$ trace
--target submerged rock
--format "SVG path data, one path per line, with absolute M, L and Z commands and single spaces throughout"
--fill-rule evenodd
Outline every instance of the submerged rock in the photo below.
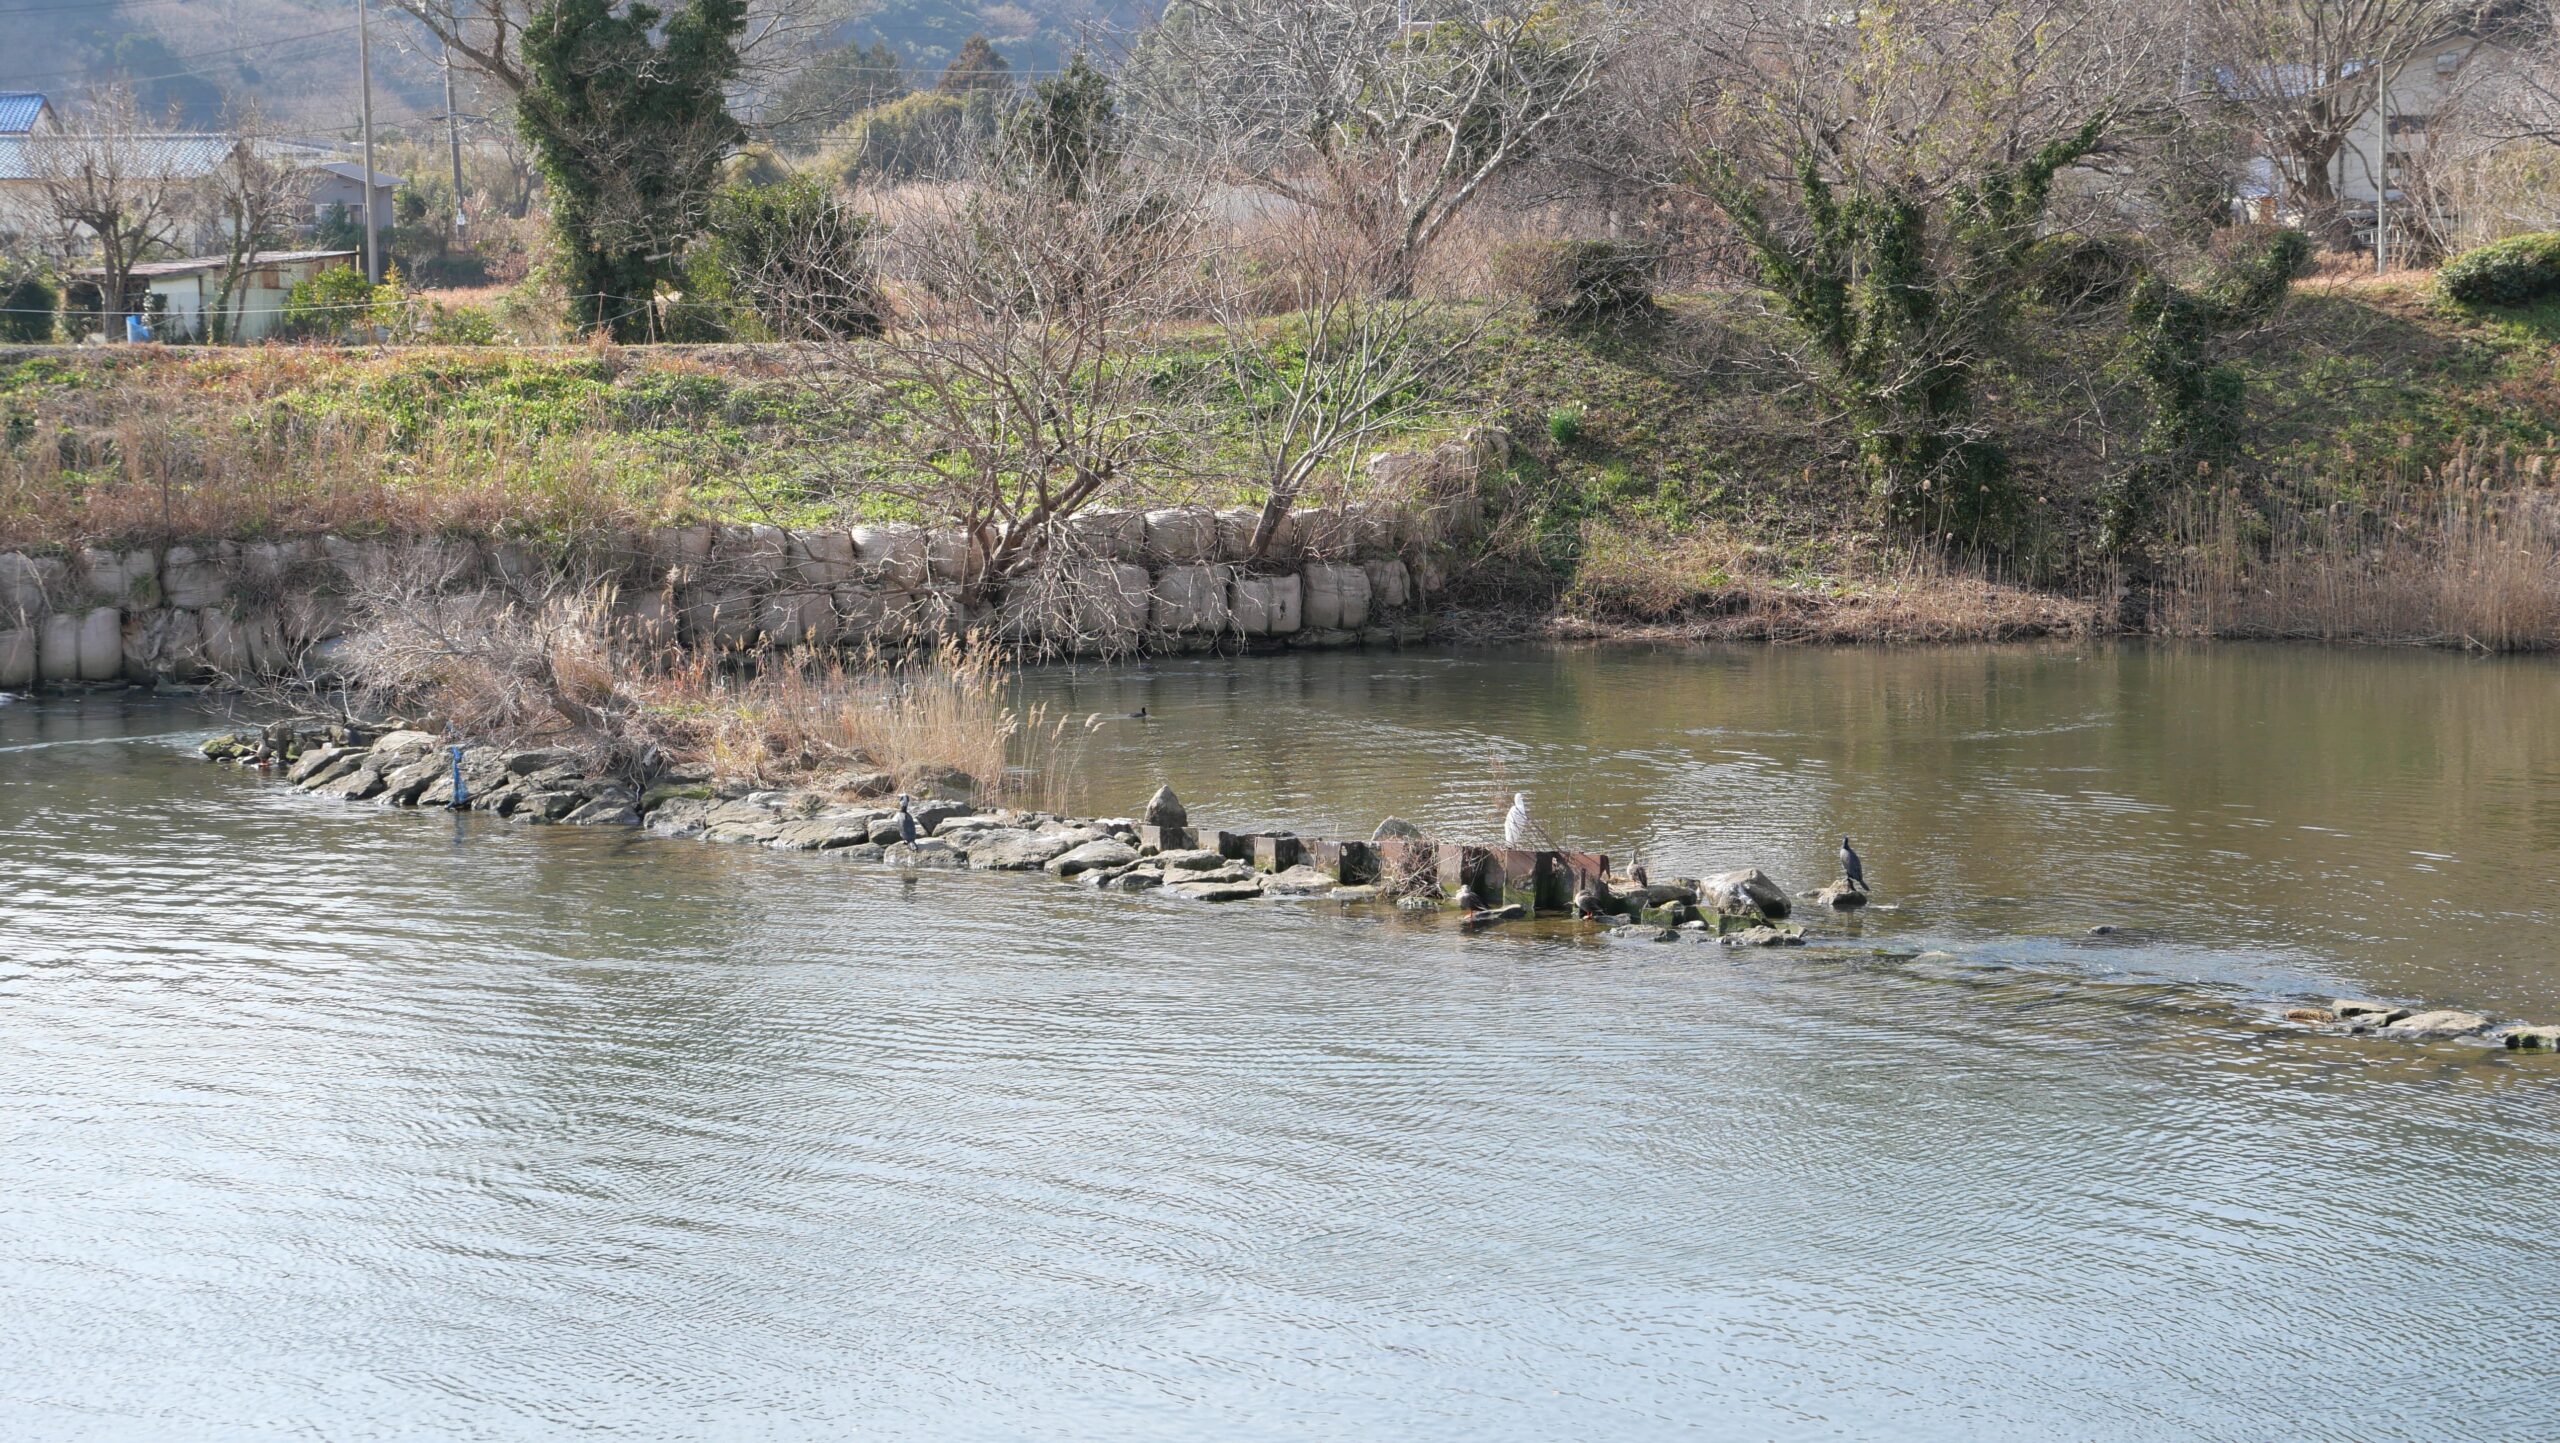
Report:
M 1756 913 L 1772 920 L 1782 920 L 1790 914 L 1793 906 L 1784 890 L 1758 868 L 1744 868 L 1721 873 L 1701 880 L 1699 888 L 1702 903 L 1731 914 Z
M 1865 890 L 1843 878 L 1828 884 L 1813 894 L 1810 900 L 1817 906 L 1824 906 L 1839 910 L 1854 910 L 1868 905 L 1869 898 Z
M 1221 870 L 1228 865 L 1229 859 L 1215 849 L 1190 849 L 1161 852 L 1149 860 L 1170 872 L 1200 872 Z
M 2486 1030 L 2490 1020 L 2479 1014 L 2450 1009 L 2439 1009 L 2409 1015 L 2389 1022 L 2382 1030 L 2393 1035 L 2415 1037 L 2450 1037 L 2468 1035 Z
M 2560 1051 L 2560 1026 L 2529 1026 L 2511 1027 L 2503 1030 L 2499 1037 L 2506 1048 L 2513 1050 Z
M 636 827 L 640 822 L 640 815 L 628 796 L 608 795 L 591 801 L 571 812 L 561 820 L 568 825 L 627 827 Z
M 1802 927 L 1761 925 L 1720 937 L 1719 942 L 1726 947 L 1781 947 L 1800 946 L 1804 944 L 1805 936 Z
M 1418 826 L 1402 818 L 1391 816 L 1382 821 L 1373 833 L 1371 841 L 1376 842 L 1393 839 L 1420 840 L 1424 838 L 1424 834 Z
M 884 863 L 905 868 L 928 869 L 955 869 L 964 866 L 967 860 L 951 843 L 938 839 L 924 839 L 911 846 L 902 842 L 884 847 L 881 859 Z
M 1043 869 L 1050 861 L 1088 843 L 1101 840 L 1099 834 L 1079 829 L 1043 833 L 998 829 L 976 834 L 970 841 L 968 856 L 972 868 L 995 871 L 1030 871 Z
M 1269 876 L 1264 881 L 1264 892 L 1268 896 L 1301 897 L 1323 896 L 1336 890 L 1338 883 L 1313 866 L 1299 865 Z
M 1248 878 L 1242 880 L 1169 883 L 1161 889 L 1166 895 L 1193 901 L 1217 903 L 1256 899 L 1263 895 L 1263 886 L 1259 880 Z
M 2357 999 L 2338 999 L 2331 1004 L 2331 1009 L 2339 1020 L 2366 1026 L 2383 1026 L 2412 1014 L 2413 1009 L 2394 1005 Z

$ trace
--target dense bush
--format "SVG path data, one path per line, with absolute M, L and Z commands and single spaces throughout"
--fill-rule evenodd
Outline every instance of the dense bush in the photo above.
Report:
M 59 297 L 54 287 L 40 276 L 28 275 L 16 280 L 0 298 L 0 339 L 13 343 L 28 344 L 50 342 L 54 336 Z
M 358 327 L 388 323 L 398 308 L 398 290 L 393 284 L 377 287 L 368 283 L 361 271 L 352 266 L 334 266 L 296 283 L 287 294 L 278 322 L 277 335 L 287 339 L 331 339 Z
M 2133 238 L 2110 235 L 2057 234 L 2037 239 L 2026 258 L 2034 298 L 2063 311 L 2114 307 L 2124 300 L 2146 268 L 2140 245 Z
M 2442 267 L 2437 280 L 2445 297 L 2466 305 L 2517 306 L 2560 293 L 2560 232 L 2542 232 L 2518 236 L 2464 253 Z
M 731 185 L 714 196 L 703 240 L 689 267 L 689 299 L 751 311 L 767 335 L 787 340 L 838 340 L 878 335 L 886 312 L 869 251 L 873 220 L 817 178 L 803 175 L 769 186 Z
M 1503 290 L 1528 302 L 1543 319 L 1589 321 L 1651 309 L 1653 258 L 1648 254 L 1615 242 L 1595 239 L 1521 242 L 1504 247 L 1494 257 L 1495 282 Z

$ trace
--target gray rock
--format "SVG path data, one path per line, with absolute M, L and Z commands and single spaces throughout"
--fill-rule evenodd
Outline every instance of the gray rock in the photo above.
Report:
M 352 749 L 335 745 L 327 745 L 306 752 L 292 765 L 285 778 L 288 783 L 299 786 L 308 783 L 314 775 L 342 759 L 354 755 Z
M 562 819 L 566 824 L 586 826 L 635 827 L 640 823 L 640 815 L 627 796 L 614 795 L 598 798 L 574 810 Z
M 1381 822 L 1373 833 L 1372 842 L 1396 839 L 1421 840 L 1425 835 L 1418 826 L 1402 818 L 1390 816 Z
M 1164 851 L 1149 860 L 1170 872 L 1201 872 L 1222 870 L 1229 865 L 1229 859 L 1213 849 Z
M 1146 825 L 1164 828 L 1183 828 L 1189 825 L 1187 812 L 1170 785 L 1160 786 L 1143 809 L 1141 819 Z
M 1117 840 L 1103 839 L 1082 844 L 1044 863 L 1046 871 L 1063 878 L 1073 877 L 1086 870 L 1121 868 L 1139 861 L 1139 855 L 1133 847 Z
M 706 840 L 725 844 L 770 845 L 779 837 L 786 821 L 767 813 L 759 820 L 709 820 L 702 833 Z
M 976 814 L 978 809 L 974 805 L 958 801 L 935 801 L 929 800 L 912 804 L 910 809 L 920 830 L 929 835 L 938 835 L 938 830 L 943 824 Z
M 575 791 L 541 791 L 529 793 L 521 803 L 507 813 L 509 820 L 541 824 L 558 822 L 588 803 L 585 794 Z
M 2340 1020 L 2364 1026 L 2384 1026 L 2412 1014 L 2413 1009 L 2394 1005 L 2358 999 L 2338 999 L 2331 1004 L 2331 1010 Z
M 2438 1009 L 2414 1014 L 2391 1022 L 2383 1029 L 2392 1035 L 2414 1037 L 2452 1037 L 2482 1032 L 2489 1026 L 2489 1019 L 2479 1014 L 2449 1009 Z
M 699 836 L 705 829 L 709 815 L 719 804 L 706 799 L 680 798 L 662 802 L 648 813 L 647 826 L 652 833 L 671 836 Z
M 430 752 L 442 752 L 445 744 L 433 734 L 411 730 L 395 730 L 376 739 L 371 749 L 375 756 L 394 761 L 411 760 Z
M 977 795 L 978 784 L 975 778 L 954 768 L 939 767 L 926 769 L 915 775 L 912 788 L 916 796 L 966 802 Z
M 1161 888 L 1165 895 L 1192 901 L 1217 903 L 1255 899 L 1263 896 L 1263 888 L 1259 881 L 1248 879 L 1243 880 L 1170 883 Z
M 2504 1029 L 2499 1035 L 2505 1047 L 2514 1050 L 2560 1051 L 2560 1026 L 2525 1025 Z
M 1278 872 L 1264 879 L 1263 888 L 1266 895 L 1278 897 L 1305 897 L 1320 896 L 1333 892 L 1339 883 L 1313 867 L 1301 865 Z
M 938 839 L 924 839 L 912 845 L 901 843 L 884 847 L 882 857 L 884 863 L 904 868 L 927 869 L 956 869 L 967 865 L 968 859 L 948 842 Z
M 1806 935 L 1801 927 L 1761 925 L 1749 928 L 1719 938 L 1721 945 L 1737 948 L 1802 946 Z
M 932 830 L 933 836 L 965 842 L 974 834 L 1003 829 L 1020 830 L 999 816 L 987 814 L 975 814 L 950 818 L 939 823 Z
M 1870 899 L 1865 890 L 1841 878 L 1821 888 L 1810 899 L 1814 905 L 1828 907 L 1838 910 L 1852 910 L 1865 907 Z
M 386 774 L 391 768 L 380 760 L 368 757 L 351 770 L 313 789 L 314 794 L 352 801 L 370 800 L 378 796 L 386 786 Z
M 866 863 L 878 863 L 884 859 L 886 849 L 875 844 L 865 843 L 824 854 L 851 862 Z
M 792 820 L 781 823 L 770 845 L 779 849 L 810 851 L 834 851 L 867 844 L 872 838 L 872 815 L 861 813 Z
M 504 770 L 516 776 L 529 777 L 552 768 L 577 765 L 578 759 L 574 754 L 565 751 L 546 749 L 535 749 L 509 755 L 503 761 Z
M 1107 889 L 1127 893 L 1134 893 L 1163 887 L 1166 883 L 1165 874 L 1153 868 L 1132 868 L 1113 877 L 1107 884 Z
M 408 763 L 388 772 L 383 778 L 384 784 L 378 795 L 386 805 L 414 806 L 424 792 L 447 774 L 450 766 L 445 759 L 439 757 Z
M 1792 904 L 1784 891 L 1763 872 L 1754 867 L 1725 872 L 1700 880 L 1699 893 L 1702 904 L 1733 915 L 1756 913 L 1772 920 L 1784 919 L 1792 911 Z
M 1097 834 L 1079 828 L 1051 832 L 995 831 L 981 833 L 972 839 L 969 851 L 970 865 L 978 870 L 1017 871 L 1039 870 L 1052 860 L 1100 838 Z
M 1329 894 L 1332 900 L 1345 903 L 1377 901 L 1383 894 L 1383 889 L 1375 885 L 1335 886 Z

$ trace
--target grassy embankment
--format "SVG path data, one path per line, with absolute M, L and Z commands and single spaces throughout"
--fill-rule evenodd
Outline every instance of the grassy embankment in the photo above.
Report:
M 1686 298 L 1620 327 L 1557 331 L 1504 315 L 1473 338 L 1447 382 L 1446 406 L 1412 440 L 1493 419 L 1521 440 L 1514 463 L 1485 481 L 1495 534 L 1455 575 L 1453 601 L 1502 625 L 1837 639 L 1951 639 L 2085 629 L 2101 616 L 2120 572 L 2090 550 L 2098 493 L 2141 418 L 2112 327 L 2063 315 L 2029 316 L 2016 362 L 1977 381 L 1982 416 L 2008 443 L 2027 502 L 2017 541 L 1996 564 L 1939 554 L 1879 528 L 1840 431 L 1780 358 L 1781 333 L 1744 299 Z M 332 529 L 458 530 L 551 538 L 694 517 L 801 525 L 922 515 L 891 479 L 917 437 L 896 396 L 814 383 L 773 353 L 728 348 L 649 351 L 27 351 L 0 357 L 0 544 L 293 534 Z M 2540 503 L 2548 459 L 2560 444 L 2560 304 L 2484 318 L 2447 311 L 2412 277 L 2304 284 L 2281 323 L 2241 347 L 2252 395 L 2246 457 L 2166 517 L 2153 553 L 2165 596 L 2152 624 L 2173 631 L 2519 645 L 2560 643 L 2555 525 Z M 1236 397 L 1209 392 L 1196 404 L 1197 464 L 1117 503 L 1237 502 L 1248 447 Z M 1209 360 L 1176 339 L 1166 349 L 1167 378 L 1205 373 Z

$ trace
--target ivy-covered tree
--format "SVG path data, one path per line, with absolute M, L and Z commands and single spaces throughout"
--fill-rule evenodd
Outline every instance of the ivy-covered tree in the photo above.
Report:
M 1801 223 L 1784 228 L 1773 218 L 1765 188 L 1744 180 L 1719 156 L 1701 164 L 1701 186 L 1730 218 L 1784 312 L 1809 345 L 1822 388 L 1850 421 L 1867 481 L 1893 521 L 1921 532 L 1995 549 L 2009 538 L 2019 509 L 2008 452 L 1975 416 L 1975 377 L 1998 356 L 2015 303 L 2033 282 L 2028 260 L 2058 172 L 2099 148 L 2108 124 L 2101 115 L 2066 137 L 2041 145 L 2021 164 L 1992 163 L 1940 189 L 1898 183 L 1887 175 L 1826 178 L 1819 152 L 1800 150 L 1794 180 Z
M 548 182 L 572 320 L 584 329 L 608 331 L 619 340 L 646 340 L 658 335 L 657 292 L 661 282 L 675 280 L 719 181 L 719 163 L 744 133 L 726 107 L 725 87 L 739 69 L 738 43 L 746 22 L 745 0 L 688 0 L 671 14 L 614 0 L 549 0 L 526 25 L 521 48 L 530 83 L 518 101 L 518 123 Z
M 2245 418 L 2246 380 L 2238 366 L 2214 356 L 2229 335 L 2262 321 L 2274 311 L 2311 260 L 2311 244 L 2300 231 L 2279 230 L 2245 238 L 2199 287 L 2178 287 L 2156 271 L 2144 274 L 2127 298 L 2129 360 L 2137 384 L 2150 409 L 2137 458 L 2107 483 L 2100 536 L 2102 550 L 2121 559 L 2137 559 L 2138 542 L 2148 533 L 2159 501 L 2181 478 L 2194 477 L 2238 456 Z

